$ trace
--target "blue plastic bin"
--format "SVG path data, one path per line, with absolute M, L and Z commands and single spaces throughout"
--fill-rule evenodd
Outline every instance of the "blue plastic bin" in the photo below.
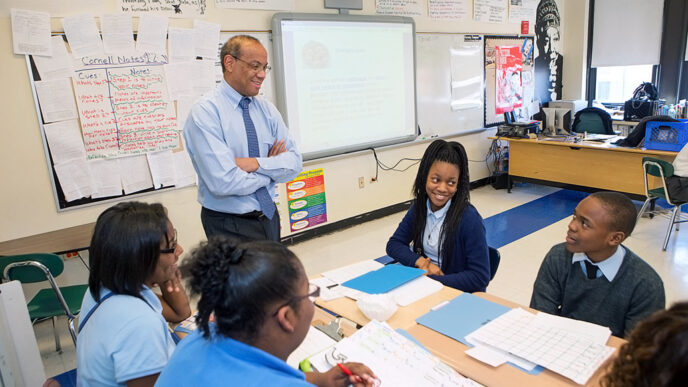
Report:
M 681 120 L 681 122 L 667 122 L 651 121 L 646 124 L 645 145 L 646 149 L 670 151 L 679 152 L 688 141 L 688 120 Z

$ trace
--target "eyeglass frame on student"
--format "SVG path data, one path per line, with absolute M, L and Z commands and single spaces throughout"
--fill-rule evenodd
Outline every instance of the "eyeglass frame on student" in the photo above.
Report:
M 299 301 L 304 298 L 309 298 L 310 301 L 313 302 L 320 296 L 320 288 L 318 285 L 309 283 L 309 287 L 308 289 L 309 293 L 305 295 L 292 297 L 288 302 L 286 302 L 277 308 L 275 312 L 273 313 L 273 317 L 277 315 L 280 309 L 292 303 L 292 302 Z
M 177 229 L 173 229 L 174 233 L 174 237 L 171 242 L 168 239 L 168 246 L 171 246 L 169 247 L 164 249 L 160 249 L 160 253 L 163 254 L 169 254 L 174 253 L 178 245 L 178 238 Z
M 268 64 L 263 65 L 261 70 L 261 63 L 259 62 L 250 63 L 240 58 L 230 54 L 230 56 L 237 60 L 246 64 L 250 69 L 256 73 L 258 73 L 262 70 L 265 74 L 269 73 L 272 67 Z

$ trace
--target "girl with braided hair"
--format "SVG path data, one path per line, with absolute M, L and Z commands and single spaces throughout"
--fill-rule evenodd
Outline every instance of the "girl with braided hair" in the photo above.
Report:
M 313 317 L 314 309 L 313 301 L 319 294 L 319 288 L 309 283 L 302 265 L 296 256 L 280 243 L 269 241 L 239 242 L 226 236 L 213 236 L 194 251 L 182 270 L 193 295 L 200 295 L 196 320 L 198 329 L 182 340 L 157 382 L 156 386 L 200 385 L 272 386 L 305 386 L 313 384 L 320 386 L 373 386 L 375 375 L 365 366 L 359 363 L 344 364 L 354 375 L 348 376 L 337 366 L 324 373 L 310 372 L 305 374 L 291 367 L 284 361 L 304 340 Z
M 427 148 L 420 163 L 413 189 L 415 199 L 405 216 L 388 242 L 386 250 L 387 254 L 404 265 L 417 267 L 426 270 L 428 276 L 441 282 L 445 285 L 467 292 L 485 291 L 490 278 L 489 254 L 483 221 L 476 209 L 470 204 L 468 160 L 464 147 L 460 143 L 435 140 Z
M 675 303 L 670 309 L 657 311 L 652 315 L 638 324 L 628 338 L 628 342 L 621 347 L 617 356 L 607 363 L 608 373 L 601 379 L 601 385 L 605 387 L 676 387 L 688 385 L 688 302 Z

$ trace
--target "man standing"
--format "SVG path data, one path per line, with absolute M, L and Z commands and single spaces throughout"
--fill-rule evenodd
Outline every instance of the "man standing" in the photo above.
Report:
M 273 199 L 275 182 L 286 182 L 296 177 L 302 168 L 302 158 L 279 112 L 270 102 L 256 97 L 270 67 L 267 63 L 267 52 L 257 39 L 246 35 L 240 35 L 227 40 L 220 52 L 224 79 L 218 87 L 194 105 L 184 126 L 183 135 L 187 149 L 199 178 L 198 187 L 198 201 L 202 205 L 201 218 L 206 236 L 221 234 L 230 235 L 245 240 L 280 240 L 280 221 Z

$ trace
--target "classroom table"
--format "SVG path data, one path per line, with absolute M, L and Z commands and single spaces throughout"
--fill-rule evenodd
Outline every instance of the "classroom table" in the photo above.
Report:
M 435 355 L 463 375 L 487 386 L 579 386 L 574 382 L 560 375 L 546 369 L 537 375 L 531 375 L 505 364 L 495 368 L 485 364 L 465 354 L 467 346 L 457 341 L 416 323 L 415 319 L 425 314 L 434 306 L 443 301 L 452 299 L 463 292 L 449 287 L 444 287 L 441 291 L 420 300 L 408 306 L 399 308 L 395 314 L 387 322 L 391 327 L 404 329 L 413 336 Z M 360 311 L 353 300 L 345 298 L 328 301 L 319 299 L 315 302 L 320 306 L 364 326 L 369 321 Z M 532 312 L 535 311 L 529 308 L 487 293 L 475 292 L 476 296 L 511 307 L 521 307 Z M 604 370 L 600 369 L 591 378 L 585 386 L 597 386 Z M 613 336 L 608 340 L 607 345 L 618 348 L 626 341 Z
M 530 375 L 507 364 L 503 364 L 495 368 L 474 359 L 466 354 L 467 346 L 419 324 L 406 330 L 419 341 L 436 356 L 463 375 L 487 386 L 528 386 L 532 387 L 569 386 L 579 386 L 578 384 L 563 376 L 546 369 L 537 375 Z M 534 313 L 534 310 L 487 293 L 472 293 L 475 295 L 497 303 L 511 307 L 521 307 Z M 604 366 L 599 368 L 584 386 L 598 386 L 600 378 L 604 373 Z M 606 344 L 617 349 L 626 341 L 612 335 Z
M 34 253 L 54 253 L 59 254 L 83 250 L 89 247 L 95 224 L 95 222 L 67 228 L 35 235 L 2 242 L 0 242 L 0 256 L 16 255 Z
M 587 141 L 576 143 L 565 141 L 550 141 L 542 139 L 518 139 L 501 137 L 500 140 L 505 140 L 509 142 L 508 174 L 510 179 L 562 186 L 585 187 L 595 189 L 616 191 L 626 193 L 637 199 L 645 198 L 642 158 L 648 156 L 672 162 L 677 152 L 620 147 L 607 143 L 598 143 Z M 655 185 L 658 181 L 651 179 L 650 184 Z
M 408 329 L 416 324 L 415 319 L 429 312 L 432 307 L 446 301 L 453 299 L 463 292 L 449 287 L 444 286 L 440 291 L 417 301 L 405 307 L 399 307 L 393 316 L 386 321 L 392 328 Z M 318 297 L 316 304 L 321 307 L 352 321 L 361 326 L 366 325 L 370 320 L 362 313 L 353 300 L 346 298 L 340 298 L 329 301 L 325 301 Z
M 322 309 L 322 308 L 315 306 L 314 310 L 314 314 L 312 320 L 311 325 L 315 326 L 320 325 L 326 325 L 333 321 L 337 317 L 327 312 Z M 357 330 L 354 326 L 343 323 L 339 325 L 344 336 L 347 337 L 353 334 Z M 189 334 L 187 332 L 179 331 L 175 331 L 175 333 L 181 340 Z M 174 329 L 176 326 L 181 324 L 173 324 L 172 328 Z

